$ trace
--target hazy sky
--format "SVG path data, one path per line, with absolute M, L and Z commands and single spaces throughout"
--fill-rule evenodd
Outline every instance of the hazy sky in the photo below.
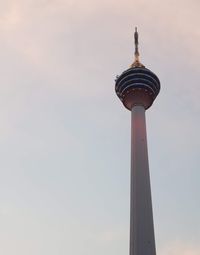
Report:
M 196 0 L 136 0 L 101 1 L 45 0 L 0 0 L 0 124 L 0 255 L 117 255 L 128 254 L 129 240 L 130 123 L 130 112 L 124 108 L 114 92 L 114 78 L 127 68 L 132 61 L 133 51 L 133 35 L 135 24 L 139 28 L 141 58 L 144 65 L 157 74 L 161 82 L 161 92 L 153 105 L 147 112 L 148 141 L 157 254 L 164 255 L 200 255 L 200 174 L 199 170 L 200 160 L 199 150 L 200 146 L 200 65 L 200 2 Z

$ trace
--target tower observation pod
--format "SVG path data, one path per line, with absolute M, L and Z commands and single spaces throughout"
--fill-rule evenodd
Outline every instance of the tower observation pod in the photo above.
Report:
M 148 158 L 147 141 L 146 130 L 145 111 L 152 105 L 160 90 L 160 82 L 157 76 L 143 65 L 141 63 L 139 59 L 138 42 L 138 33 L 136 28 L 134 33 L 135 45 L 135 58 L 133 63 L 128 70 L 124 71 L 116 80 L 115 89 L 117 95 L 127 109 L 131 111 L 131 176 L 130 209 L 130 255 L 156 255 L 152 206 L 150 180 Z

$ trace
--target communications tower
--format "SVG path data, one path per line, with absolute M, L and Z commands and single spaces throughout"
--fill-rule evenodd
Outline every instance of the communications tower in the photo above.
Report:
M 135 60 L 131 66 L 118 77 L 117 75 L 115 89 L 117 95 L 127 109 L 131 111 L 131 182 L 130 205 L 130 255 L 156 255 L 152 206 L 149 169 L 148 159 L 147 142 L 146 130 L 145 111 L 152 105 L 160 90 L 160 82 L 157 76 L 143 65 L 139 60 L 138 39 L 137 27 L 134 34 L 135 44 Z

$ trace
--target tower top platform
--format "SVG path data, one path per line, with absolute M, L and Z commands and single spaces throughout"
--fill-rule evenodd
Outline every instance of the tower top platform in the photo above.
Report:
M 135 46 L 135 58 L 133 64 L 119 76 L 117 77 L 115 86 L 115 90 L 119 98 L 127 109 L 131 110 L 135 105 L 142 105 L 146 110 L 152 105 L 160 90 L 160 82 L 157 76 L 153 72 L 148 69 L 139 61 L 138 36 L 137 27 L 134 34 Z

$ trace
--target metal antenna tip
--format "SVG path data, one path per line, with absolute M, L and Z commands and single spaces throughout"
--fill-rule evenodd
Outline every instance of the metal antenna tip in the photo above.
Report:
M 135 27 L 134 40 L 135 47 L 135 51 L 134 58 L 135 58 L 133 64 L 132 63 L 131 67 L 143 67 L 143 66 L 140 62 L 139 57 L 140 53 L 139 55 L 139 47 L 138 49 L 139 43 L 139 37 L 137 29 L 137 27 Z

